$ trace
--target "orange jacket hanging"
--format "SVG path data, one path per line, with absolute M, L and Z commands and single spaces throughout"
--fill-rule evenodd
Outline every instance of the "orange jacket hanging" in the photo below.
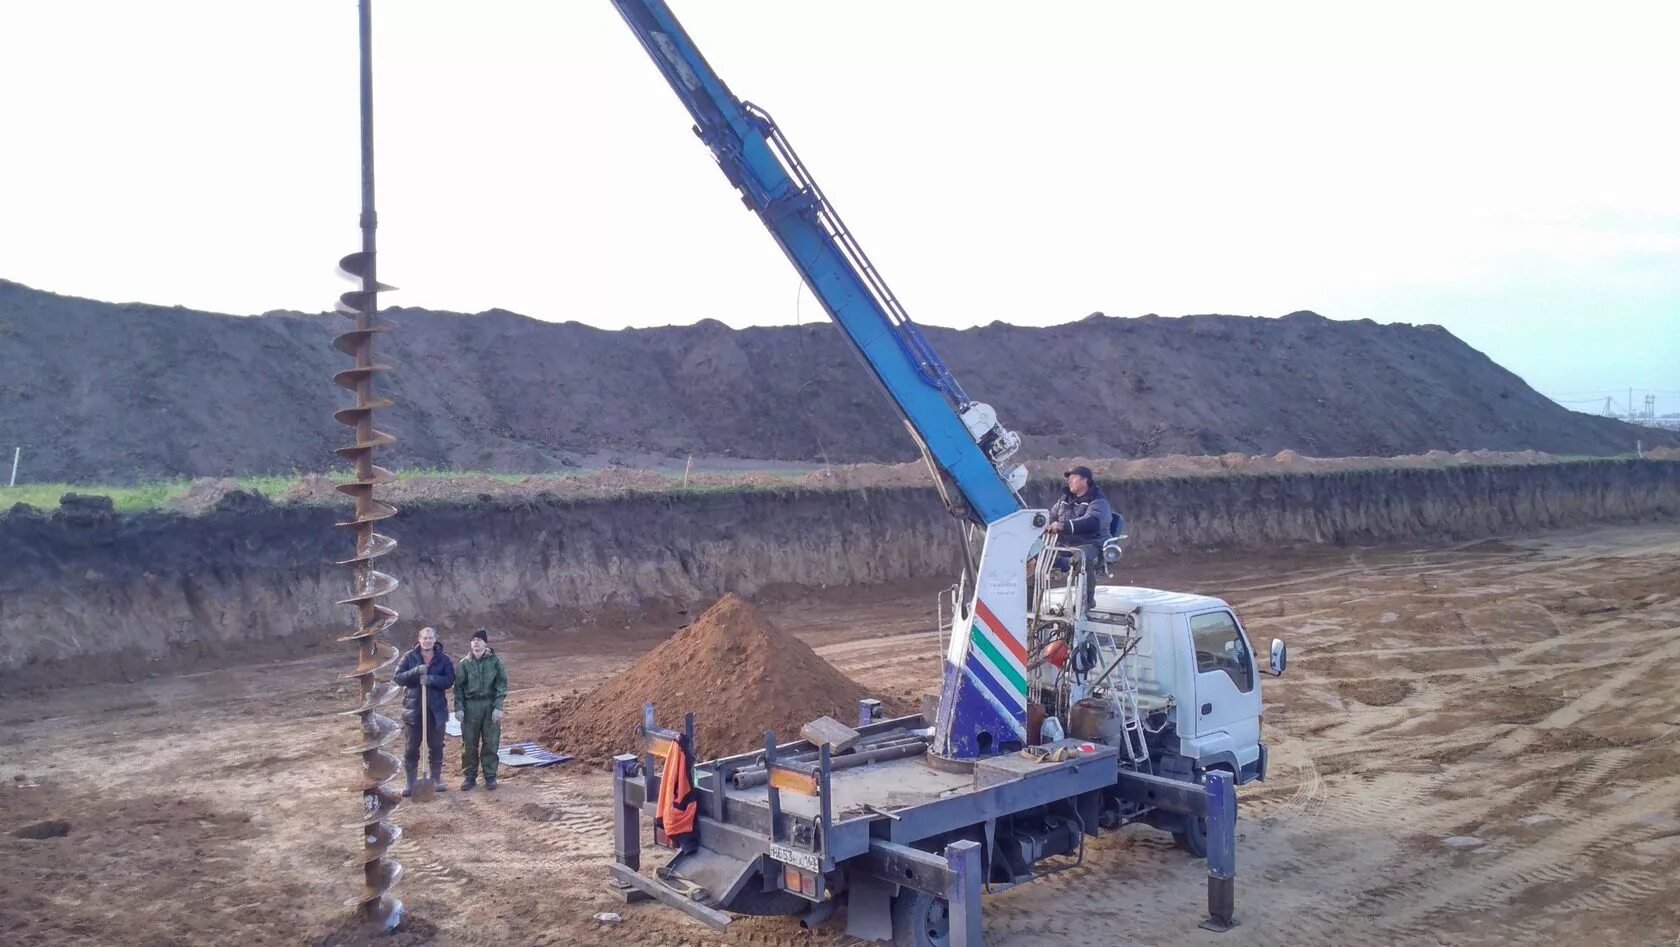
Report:
M 655 824 L 663 829 L 674 847 L 684 848 L 684 837 L 695 832 L 698 806 L 698 799 L 691 782 L 690 759 L 685 736 L 671 741 L 664 757 L 664 769 L 659 784 Z

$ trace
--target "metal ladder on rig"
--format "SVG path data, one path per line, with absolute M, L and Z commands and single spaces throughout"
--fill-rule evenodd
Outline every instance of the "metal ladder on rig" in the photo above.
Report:
M 1122 752 L 1134 771 L 1151 773 L 1150 758 L 1142 716 L 1138 704 L 1136 686 L 1130 663 L 1138 638 L 1132 635 L 1121 639 L 1105 635 L 1097 637 L 1098 648 L 1105 677 L 1100 683 L 1122 719 Z
M 1147 773 L 1151 772 L 1150 758 L 1142 716 L 1138 705 L 1135 678 L 1131 670 L 1130 657 L 1140 639 L 1135 634 L 1119 637 L 1107 633 L 1095 634 L 1090 629 L 1083 605 L 1086 583 L 1095 581 L 1091 563 L 1083 563 L 1080 553 L 1072 551 L 1078 566 L 1065 571 L 1059 584 L 1055 580 L 1054 554 L 1060 550 L 1051 546 L 1040 559 L 1034 582 L 1030 618 L 1036 622 L 1046 617 L 1045 600 L 1049 591 L 1058 591 L 1061 605 L 1061 618 L 1073 624 L 1075 640 L 1086 635 L 1095 643 L 1099 657 L 1097 667 L 1104 669 L 1101 678 L 1091 688 L 1102 687 L 1122 719 L 1122 744 L 1119 748 L 1132 770 Z

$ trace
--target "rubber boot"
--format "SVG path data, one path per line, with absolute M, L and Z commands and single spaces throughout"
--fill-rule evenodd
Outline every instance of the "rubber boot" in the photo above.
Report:
M 412 797 L 416 778 L 416 773 L 415 768 L 405 767 L 406 786 L 401 794 L 404 798 L 408 798 Z
M 470 791 L 475 788 L 477 784 L 476 779 L 473 775 L 468 775 L 459 786 L 460 791 Z
M 488 791 L 494 791 L 497 787 L 497 781 L 496 777 L 490 776 L 485 776 L 485 789 Z
M 433 763 L 431 766 L 431 779 L 434 785 L 435 791 L 441 793 L 447 791 L 447 787 L 444 782 L 441 776 L 442 763 Z

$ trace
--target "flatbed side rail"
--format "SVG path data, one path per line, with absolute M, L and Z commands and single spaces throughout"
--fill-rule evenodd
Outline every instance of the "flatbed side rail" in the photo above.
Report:
M 643 721 L 638 730 L 642 738 L 642 749 L 641 768 L 646 787 L 646 799 L 650 802 L 659 798 L 660 780 L 664 779 L 663 761 L 672 743 L 684 736 L 690 750 L 691 762 L 698 757 L 694 739 L 694 716 L 692 712 L 685 713 L 683 727 L 680 733 L 656 725 L 653 702 L 646 702 L 643 708 Z M 657 829 L 655 841 L 662 845 L 668 842 Z
M 832 762 L 830 745 L 826 743 L 820 744 L 818 760 L 815 765 L 780 761 L 774 731 L 766 731 L 764 757 L 768 779 L 766 784 L 771 832 L 771 856 L 778 859 L 778 851 L 782 849 L 781 816 L 781 792 L 788 791 L 818 798 L 819 804 L 816 836 L 812 847 L 819 861 L 821 872 L 831 871 L 835 865 L 826 850 L 832 827 L 831 790 Z
M 782 886 L 811 900 L 822 901 L 827 873 L 834 870 L 834 861 L 826 850 L 833 828 L 832 791 L 833 760 L 831 747 L 825 743 L 815 747 L 816 760 L 799 751 L 812 746 L 804 740 L 778 746 L 773 730 L 764 734 L 764 750 L 700 762 L 694 739 L 695 714 L 685 712 L 681 731 L 659 726 L 653 702 L 644 704 L 642 723 L 637 727 L 641 742 L 640 752 L 615 757 L 613 769 L 614 864 L 609 868 L 616 888 L 627 896 L 652 897 L 677 907 L 715 928 L 728 917 L 711 909 L 695 912 L 678 891 L 640 875 L 641 811 L 654 806 L 664 777 L 663 763 L 673 743 L 686 738 L 702 815 L 719 830 L 724 830 L 729 783 L 734 772 L 744 767 L 762 767 L 766 777 L 766 792 L 768 857 L 781 865 Z M 873 734 L 897 726 L 925 723 L 919 716 L 881 721 L 881 702 L 869 698 L 858 703 L 859 733 Z M 798 821 L 791 828 L 782 814 L 782 792 L 795 792 L 818 800 L 816 819 Z M 670 841 L 655 824 L 654 842 L 669 847 Z
M 657 776 L 647 764 L 645 756 L 628 753 L 614 757 L 612 782 L 614 859 L 609 868 L 609 883 L 627 903 L 650 899 L 657 900 L 716 930 L 726 930 L 732 919 L 728 914 L 700 903 L 655 879 L 641 874 L 641 809 L 648 801 L 657 797 Z M 674 732 L 664 731 L 654 735 L 664 739 L 674 739 Z M 643 782 L 639 787 L 631 783 L 639 775 Z M 632 798 L 632 788 L 640 798 Z M 692 726 L 692 714 L 687 721 Z

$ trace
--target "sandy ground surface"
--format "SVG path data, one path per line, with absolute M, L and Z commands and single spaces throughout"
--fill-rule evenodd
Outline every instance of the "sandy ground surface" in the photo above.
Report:
M 1091 844 L 1084 866 L 987 900 L 988 944 L 1670 943 L 1680 932 L 1680 696 L 1671 679 L 1680 655 L 1680 537 L 1670 525 L 1512 538 L 1447 548 L 1344 550 L 1167 564 L 1127 575 L 1128 581 L 1227 595 L 1257 638 L 1287 637 L 1293 665 L 1283 680 L 1266 679 L 1265 736 L 1274 749 L 1272 779 L 1241 791 L 1237 935 L 1200 932 L 1205 871 L 1161 834 L 1136 826 Z M 352 734 L 335 662 L 316 659 L 53 692 L 0 705 L 0 941 L 16 944 L 304 943 L 323 937 L 343 916 L 336 902 L 351 890 L 352 758 L 334 753 Z M 508 775 L 497 794 L 450 792 L 399 814 L 407 836 L 397 851 L 413 930 L 392 944 L 839 944 L 836 933 L 803 934 L 787 920 L 754 918 L 717 935 L 657 906 L 615 904 L 602 885 L 610 850 L 607 776 L 572 765 Z M 769 610 L 844 671 L 881 693 L 918 694 L 935 676 L 931 589 L 857 590 Z M 508 738 L 538 700 L 598 682 L 660 639 L 658 628 L 499 643 L 515 682 Z M 52 818 L 68 833 L 36 840 L 13 833 Z M 619 910 L 623 923 L 601 926 L 591 915 Z

